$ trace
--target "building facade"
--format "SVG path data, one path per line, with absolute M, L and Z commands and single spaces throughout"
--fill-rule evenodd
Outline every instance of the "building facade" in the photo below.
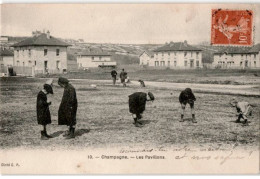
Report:
M 81 69 L 95 68 L 100 67 L 114 67 L 118 64 L 115 63 L 117 62 L 111 61 L 111 55 L 107 53 L 103 52 L 97 52 L 89 51 L 91 52 L 87 52 L 81 53 L 81 54 L 77 56 L 77 60 L 78 68 Z
M 14 49 L 14 66 L 23 67 L 32 67 L 35 73 L 61 73 L 67 71 L 67 50 L 68 44 L 60 40 L 53 37 L 48 33 L 34 33 L 32 37 L 20 42 L 13 45 Z
M 11 67 L 14 66 L 14 55 L 12 51 L 8 49 L 0 49 L 0 62 L 1 66 Z
M 259 55 L 260 49 L 260 44 L 254 46 L 251 48 L 247 47 L 241 48 L 243 47 L 230 47 L 224 50 L 214 53 L 214 57 L 213 66 L 216 68 L 225 68 L 236 69 L 255 68 L 260 68 L 260 59 Z
M 149 51 L 144 51 L 139 57 L 140 60 L 139 65 L 144 65 L 149 66 L 150 62 L 150 60 L 154 57 L 154 53 Z
M 202 54 L 201 52 L 202 50 L 187 44 L 187 40 L 183 42 L 179 42 L 175 43 L 172 42 L 156 49 L 155 51 L 154 49 L 154 56 L 145 62 L 149 61 L 148 66 L 153 67 L 167 68 L 176 69 L 192 69 L 201 68 L 203 67 L 202 62 Z

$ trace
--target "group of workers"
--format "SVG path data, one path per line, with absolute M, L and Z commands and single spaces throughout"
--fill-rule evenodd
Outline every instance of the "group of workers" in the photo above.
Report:
M 64 88 L 63 96 L 60 105 L 58 113 L 58 125 L 67 125 L 68 129 L 63 136 L 67 139 L 75 138 L 76 115 L 78 106 L 76 92 L 75 88 L 70 84 L 67 78 L 60 77 L 58 80 L 58 83 L 60 87 Z M 51 123 L 51 117 L 49 107 L 52 103 L 47 101 L 47 94 L 53 94 L 53 81 L 49 80 L 43 85 L 43 89 L 38 93 L 37 100 L 37 118 L 38 124 L 43 125 L 43 131 L 41 131 L 41 139 L 46 140 L 53 137 L 47 134 L 46 125 Z M 135 92 L 129 96 L 129 110 L 133 117 L 135 126 L 140 127 L 143 125 L 140 121 L 142 114 L 145 110 L 147 100 L 148 101 L 154 101 L 155 99 L 154 95 L 150 92 L 147 93 L 143 92 Z M 195 117 L 194 104 L 196 99 L 194 94 L 190 88 L 187 88 L 181 92 L 179 96 L 179 101 L 181 105 L 182 110 L 179 122 L 184 122 L 184 112 L 187 104 L 190 106 L 192 115 L 192 123 L 198 123 Z M 239 102 L 233 98 L 230 103 L 230 104 L 237 109 L 238 117 L 236 121 L 237 123 L 241 122 L 241 119 L 244 119 L 243 123 L 247 125 L 248 117 L 252 115 L 252 106 L 247 102 L 243 101 Z M 121 82 L 125 88 L 126 85 L 124 80 L 127 79 L 127 74 L 123 68 L 120 74 Z M 113 80 L 113 84 L 115 85 L 117 73 L 114 69 L 111 74 Z M 145 87 L 144 81 L 139 80 L 141 87 Z

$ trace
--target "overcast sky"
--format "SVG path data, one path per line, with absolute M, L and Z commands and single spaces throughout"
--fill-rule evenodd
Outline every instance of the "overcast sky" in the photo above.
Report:
M 240 5 L 242 4 L 230 5 L 226 4 L 222 5 L 210 4 L 212 5 L 201 4 L 145 4 L 122 4 L 118 5 L 114 4 L 49 4 L 4 4 L 1 9 L 1 18 L 2 22 L 0 27 L 1 35 L 20 36 L 31 36 L 32 30 L 41 30 L 45 29 L 50 30 L 51 34 L 56 37 L 77 39 L 82 38 L 87 42 L 102 43 L 163 43 L 171 41 L 182 41 L 186 40 L 190 43 L 194 44 L 206 41 L 210 42 L 211 12 L 211 8 L 246 9 L 254 10 L 254 22 L 255 28 L 254 39 L 255 43 L 260 43 L 260 4 L 256 5 Z

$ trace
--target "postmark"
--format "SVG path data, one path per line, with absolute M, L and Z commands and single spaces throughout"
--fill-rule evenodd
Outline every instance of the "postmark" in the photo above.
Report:
M 253 43 L 253 11 L 251 10 L 231 10 L 213 9 L 212 11 L 211 32 L 211 44 L 214 45 L 230 45 L 247 46 L 251 46 Z

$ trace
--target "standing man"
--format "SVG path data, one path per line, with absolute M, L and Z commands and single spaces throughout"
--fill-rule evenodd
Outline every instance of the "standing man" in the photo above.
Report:
M 111 74 L 113 81 L 113 85 L 115 85 L 116 81 L 117 73 L 115 69 L 114 68 L 111 72 Z
M 120 74 L 121 83 L 123 84 L 123 87 L 126 87 L 126 82 L 125 81 L 127 78 L 127 72 L 123 71 L 125 70 L 123 68 Z
M 196 119 L 195 118 L 194 105 L 194 101 L 196 101 L 196 99 L 191 89 L 189 88 L 187 88 L 181 92 L 179 97 L 179 101 L 181 104 L 182 110 L 180 122 L 184 122 L 184 113 L 186 105 L 187 104 L 189 104 L 191 109 L 192 117 L 192 121 L 193 123 L 197 123 Z
M 65 139 L 70 139 L 75 138 L 75 133 L 74 135 L 75 130 L 76 120 L 77 106 L 78 106 L 77 102 L 77 98 L 75 88 L 70 84 L 68 79 L 61 77 L 58 80 L 58 84 L 65 89 L 64 90 L 64 91 L 61 103 L 59 108 L 58 115 L 58 125 L 66 125 L 69 127 L 69 131 L 63 136 L 67 138 Z
M 142 115 L 140 115 L 145 111 L 146 101 L 154 101 L 154 95 L 150 92 L 148 92 L 148 99 L 147 97 L 147 93 L 141 92 L 135 92 L 129 96 L 129 109 L 130 113 L 132 113 L 134 119 L 134 123 L 136 127 L 141 127 L 139 126 L 143 124 L 137 120 L 142 119 Z

